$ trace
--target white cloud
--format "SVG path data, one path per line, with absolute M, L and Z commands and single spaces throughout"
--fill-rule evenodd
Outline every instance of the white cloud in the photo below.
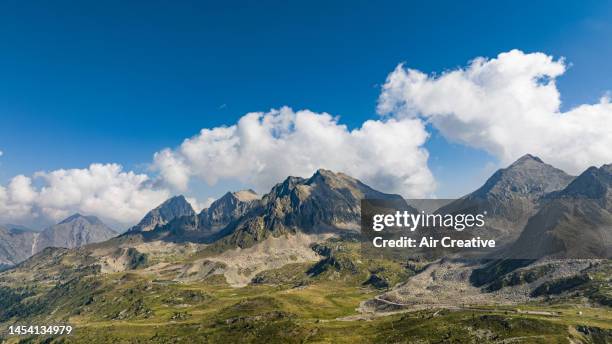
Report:
M 366 121 L 359 129 L 351 130 L 339 123 L 337 118 L 325 113 L 316 113 L 306 110 L 295 112 L 287 107 L 265 113 L 260 112 L 246 114 L 233 126 L 202 129 L 199 135 L 186 140 L 176 150 L 166 149 L 155 154 L 154 166 L 168 183 L 182 190 L 187 188 L 190 178 L 197 177 L 212 185 L 221 180 L 238 180 L 264 192 L 274 184 L 289 176 L 309 176 L 319 167 L 347 173 L 383 191 L 399 193 L 409 197 L 425 196 L 434 190 L 434 180 L 427 166 L 428 152 L 422 147 L 428 136 L 421 119 L 390 119 L 382 121 Z
M 216 199 L 211 197 L 208 197 L 205 201 L 201 202 L 196 199 L 197 198 L 191 197 L 186 197 L 187 202 L 188 202 L 196 213 L 200 212 L 204 209 L 209 207 Z
M 427 195 L 433 191 L 434 180 L 427 166 L 428 152 L 422 147 L 428 136 L 421 120 L 413 119 L 366 121 L 360 128 L 350 131 L 331 115 L 282 108 L 265 113 L 248 113 L 233 126 L 203 129 L 199 135 L 186 140 L 177 150 L 166 149 L 154 155 L 154 167 L 159 171 L 161 179 L 174 188 L 185 191 L 191 178 L 199 178 L 212 185 L 221 180 L 237 180 L 265 192 L 274 184 L 281 181 L 289 175 L 308 176 L 320 167 L 348 173 L 381 190 L 399 193 L 412 197 Z M 0 222 L 37 223 L 56 222 L 76 212 L 97 216 L 110 223 L 126 227 L 136 222 L 148 211 L 161 203 L 171 195 L 171 188 L 161 186 L 147 175 L 124 170 L 118 164 L 92 164 L 86 169 L 63 169 L 47 172 L 38 172 L 31 176 L 17 175 L 5 186 L 0 185 Z M 196 198 L 187 198 L 197 211 L 212 204 L 212 197 L 200 203 Z
M 565 112 L 560 111 L 560 95 L 554 80 L 565 72 L 566 65 L 563 59 L 556 60 L 542 53 L 524 53 L 518 50 L 512 50 L 493 59 L 476 58 L 466 68 L 449 71 L 439 75 L 427 75 L 417 70 L 407 69 L 400 65 L 389 75 L 379 99 L 378 113 L 398 118 L 423 118 L 430 122 L 448 139 L 474 147 L 483 149 L 499 158 L 504 163 L 509 163 L 525 153 L 535 154 L 550 163 L 573 173 L 578 173 L 591 165 L 599 165 L 612 162 L 612 105 L 607 97 L 603 97 L 599 103 L 581 105 Z
M 36 218 L 41 219 L 60 220 L 76 212 L 97 216 L 104 220 L 123 225 L 131 224 L 137 221 L 148 211 L 168 198 L 170 194 L 168 190 L 153 187 L 150 179 L 147 175 L 123 171 L 121 166 L 116 164 L 92 164 L 86 169 L 62 169 L 49 172 L 38 172 L 32 178 L 21 175 L 14 177 L 6 187 L 0 186 L 0 219 L 13 221 L 30 222 Z
M 31 184 L 31 180 L 29 178 L 22 175 L 18 175 L 12 179 L 6 187 L 0 185 L 0 214 L 3 219 L 17 219 L 25 217 L 31 214 L 33 200 L 36 196 Z
M 245 114 L 235 125 L 205 129 L 176 148 L 162 150 L 154 155 L 153 167 L 165 183 L 180 190 L 188 190 L 190 179 L 198 178 L 212 185 L 222 181 L 237 181 L 263 192 L 289 175 L 310 176 L 318 167 L 345 172 L 382 191 L 399 193 L 407 197 L 430 196 L 436 185 L 427 164 L 428 152 L 423 146 L 428 137 L 424 121 L 431 122 L 447 139 L 485 150 L 496 156 L 505 164 L 526 153 L 538 155 L 548 162 L 577 174 L 588 166 L 612 162 L 612 105 L 607 96 L 594 104 L 585 104 L 564 112 L 560 110 L 560 95 L 554 81 L 566 71 L 566 63 L 541 53 L 526 54 L 515 49 L 491 59 L 477 58 L 466 67 L 434 76 L 399 66 L 389 75 L 379 99 L 378 110 L 382 119 L 365 121 L 359 128 L 350 130 L 332 115 L 307 111 L 294 111 L 290 108 Z M 87 168 L 40 172 L 30 177 L 19 175 L 0 188 L 0 222 L 38 218 L 58 220 L 75 212 L 96 215 L 106 220 L 127 226 L 136 222 L 148 211 L 170 197 L 170 188 L 159 186 L 148 175 L 125 171 L 117 164 L 93 164 Z M 208 205 L 212 199 L 202 202 L 188 198 L 195 208 L 200 209 Z

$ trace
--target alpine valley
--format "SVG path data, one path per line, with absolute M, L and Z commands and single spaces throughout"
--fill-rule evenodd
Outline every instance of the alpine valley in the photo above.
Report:
M 446 212 L 460 209 L 470 202 L 476 202 L 490 214 L 491 232 L 509 242 L 494 253 L 478 260 L 447 257 L 441 259 L 381 257 L 362 254 L 360 241 L 361 199 L 376 199 L 404 203 L 402 196 L 380 192 L 345 174 L 321 169 L 308 178 L 288 177 L 262 196 L 250 190 L 227 193 L 198 214 L 182 195 L 173 197 L 149 212 L 139 223 L 118 235 L 96 218 L 77 214 L 39 233 L 15 225 L 0 226 L 0 263 L 5 269 L 0 274 L 0 341 L 8 343 L 462 343 L 612 343 L 612 165 L 593 167 L 574 177 L 528 154 L 509 166 L 494 173 L 480 189 L 442 207 Z M 69 336 L 8 335 L 8 326 L 68 324 L 75 328 Z

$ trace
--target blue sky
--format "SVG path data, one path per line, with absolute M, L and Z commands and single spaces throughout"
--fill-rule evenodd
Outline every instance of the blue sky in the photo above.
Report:
M 83 168 L 94 162 L 122 164 L 126 170 L 145 171 L 154 153 L 166 147 L 175 147 L 204 128 L 234 124 L 244 113 L 286 106 L 339 115 L 348 128 L 358 128 L 366 119 L 377 119 L 376 102 L 386 77 L 400 62 L 427 73 L 439 73 L 462 66 L 477 56 L 493 57 L 515 48 L 528 52 L 541 51 L 554 57 L 565 57 L 570 69 L 557 80 L 564 110 L 582 103 L 593 103 L 610 88 L 612 51 L 612 3 L 591 1 L 571 2 L 546 1 L 502 2 L 495 1 L 389 2 L 346 1 L 300 2 L 123 2 L 36 2 L 10 1 L 0 4 L 0 151 L 0 185 L 15 175 L 62 168 Z M 425 146 L 431 155 L 428 164 L 438 183 L 438 196 L 458 196 L 480 184 L 499 161 L 485 152 L 459 144 L 451 144 L 432 127 L 432 136 Z M 226 185 L 210 189 L 199 183 L 192 192 L 202 196 L 218 195 Z

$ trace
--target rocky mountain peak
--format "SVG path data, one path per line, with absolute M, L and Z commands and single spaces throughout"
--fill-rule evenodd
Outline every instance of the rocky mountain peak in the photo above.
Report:
M 160 208 L 174 208 L 181 207 L 190 208 L 191 206 L 183 195 L 178 195 L 170 198 L 162 203 L 159 207 Z
M 192 216 L 196 214 L 192 207 L 182 194 L 171 198 L 165 201 L 160 205 L 146 214 L 144 218 L 136 225 L 128 230 L 131 232 L 139 232 L 150 231 L 154 229 L 158 226 L 162 226 L 176 218 L 184 216 Z
M 337 173 L 323 169 L 319 169 L 309 178 L 290 177 L 273 187 L 271 191 L 263 197 L 264 219 L 265 223 L 308 230 L 327 227 L 341 226 L 349 224 L 357 224 L 360 218 L 360 202 L 362 198 L 377 199 L 401 199 L 401 196 L 382 193 L 373 189 L 354 178 L 342 173 Z
M 540 158 L 527 154 L 520 158 L 509 166 L 494 173 L 485 183 L 482 187 L 473 193 L 475 196 L 484 197 L 492 195 L 499 197 L 511 197 L 511 195 L 517 195 L 526 196 L 532 198 L 538 198 L 548 193 L 562 189 L 569 184 L 573 177 L 563 171 L 543 162 Z
M 612 163 L 599 168 L 595 167 L 590 167 L 572 181 L 563 191 L 559 192 L 558 196 L 565 197 L 603 198 L 612 191 Z
M 304 183 L 305 179 L 300 177 L 288 176 L 282 183 L 276 184 L 268 194 L 264 196 L 264 200 L 270 194 L 281 196 L 290 194 L 294 190 L 296 186 Z
M 162 204 L 153 210 L 156 211 L 167 221 L 168 221 L 176 217 L 195 214 L 193 208 L 183 195 L 179 195 L 172 197 L 162 203 Z
M 528 164 L 535 163 L 546 164 L 538 157 L 530 154 L 526 154 L 524 155 L 518 159 L 512 164 L 509 166 L 519 166 L 524 164 Z
M 198 216 L 200 219 L 200 225 L 209 230 L 214 230 L 227 225 L 232 221 L 237 219 L 243 215 L 259 202 L 259 197 L 256 192 L 250 189 L 233 192 L 228 192 L 211 204 L 209 208 L 203 210 Z

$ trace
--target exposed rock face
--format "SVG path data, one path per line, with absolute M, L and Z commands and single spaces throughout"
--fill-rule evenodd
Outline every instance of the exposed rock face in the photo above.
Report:
M 229 192 L 212 203 L 210 207 L 202 210 L 199 214 L 192 214 L 175 218 L 163 226 L 159 226 L 152 232 L 144 236 L 148 239 L 153 240 L 164 239 L 170 241 L 182 242 L 195 241 L 208 241 L 217 236 L 221 231 L 259 206 L 261 201 L 253 190 L 244 190 L 236 192 Z
M 345 174 L 321 169 L 309 178 L 291 177 L 273 187 L 270 192 L 260 199 L 252 190 L 227 193 L 199 214 L 179 217 L 160 227 L 144 237 L 150 240 L 163 239 L 176 242 L 193 241 L 213 242 L 223 237 L 219 245 L 227 247 L 247 247 L 266 238 L 271 234 L 278 235 L 279 233 L 301 231 L 305 233 L 317 233 L 358 228 L 360 220 L 361 202 L 363 198 L 403 201 L 401 196 L 382 193 Z
M 485 234 L 496 239 L 500 243 L 510 243 L 519 236 L 527 221 L 538 210 L 548 194 L 563 189 L 572 181 L 573 177 L 558 169 L 545 163 L 540 159 L 531 155 L 527 154 L 506 168 L 498 170 L 488 179 L 482 187 L 464 197 L 440 209 L 441 212 L 453 212 L 476 207 L 481 212 L 487 211 L 487 223 L 488 227 Z
M 209 208 L 205 209 L 199 214 L 200 226 L 206 229 L 214 231 L 226 226 L 231 222 L 241 217 L 260 202 L 259 197 L 254 191 L 249 189 L 236 192 L 229 192 L 217 200 L 213 202 Z
M 316 231 L 327 226 L 338 228 L 358 225 L 360 221 L 361 199 L 379 199 L 402 200 L 401 196 L 382 193 L 343 173 L 335 173 L 328 170 L 319 169 L 312 177 L 306 179 L 295 177 L 289 177 L 282 183 L 278 184 L 263 198 L 264 210 L 262 215 L 267 226 L 272 227 L 279 226 L 299 228 L 304 231 Z
M 34 241 L 32 248 L 32 253 L 36 253 L 41 251 L 47 247 L 55 247 L 72 248 L 82 246 L 87 244 L 105 241 L 117 235 L 117 233 L 103 223 L 95 216 L 84 216 L 79 214 L 75 214 L 55 225 L 48 227 L 40 233 Z
M 144 232 L 154 230 L 156 227 L 165 225 L 173 219 L 185 216 L 192 216 L 196 214 L 192 207 L 182 195 L 181 195 L 170 198 L 156 208 L 147 213 L 143 219 L 139 223 L 128 230 L 131 232 Z
M 538 212 L 529 221 L 520 237 L 514 245 L 511 252 L 513 257 L 538 259 L 542 257 L 561 258 L 612 258 L 612 165 L 605 165 L 600 168 L 591 167 L 584 172 L 568 185 L 565 189 L 547 196 L 547 201 Z
M 342 173 L 335 173 L 327 170 L 319 169 L 311 178 L 288 177 L 285 181 L 274 186 L 271 191 L 262 198 L 261 204 L 256 213 L 251 213 L 238 221 L 232 226 L 228 226 L 224 231 L 227 236 L 219 243 L 222 245 L 248 247 L 265 239 L 270 235 L 278 235 L 283 233 L 299 231 L 306 233 L 313 233 L 336 232 L 348 229 L 358 229 L 361 213 L 361 199 L 377 199 L 403 202 L 402 196 L 383 193 L 375 190 L 356 179 Z
M 10 266 L 18 263 L 28 258 L 32 253 L 32 247 L 34 240 L 39 233 L 23 228 L 7 225 L 0 225 L 0 266 Z

